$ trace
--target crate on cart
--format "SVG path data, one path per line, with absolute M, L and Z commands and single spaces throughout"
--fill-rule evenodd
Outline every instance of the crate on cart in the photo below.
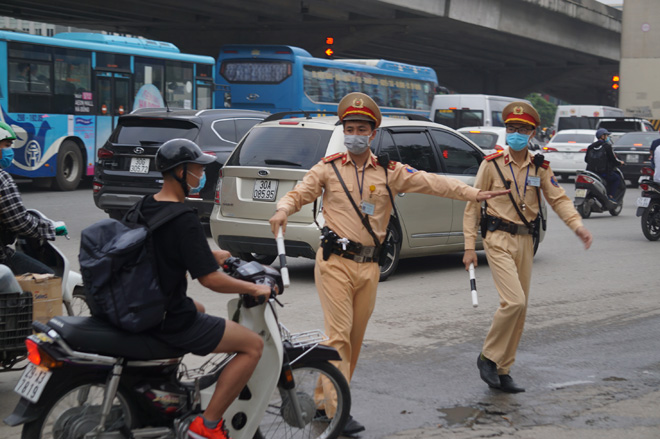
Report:
M 17 356 L 24 354 L 26 350 L 24 342 L 27 336 L 32 335 L 33 307 L 33 300 L 31 292 L 23 292 L 19 293 L 0 293 L 0 363 L 5 367 L 13 365 Z

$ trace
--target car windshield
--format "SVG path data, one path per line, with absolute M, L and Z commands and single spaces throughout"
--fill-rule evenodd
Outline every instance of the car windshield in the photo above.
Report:
M 460 131 L 464 136 L 471 140 L 483 149 L 493 149 L 497 143 L 498 135 L 494 133 L 488 132 L 478 132 L 472 131 L 468 132 Z
M 333 130 L 302 129 L 290 127 L 255 127 L 249 133 L 245 139 L 237 148 L 228 161 L 226 165 L 235 166 L 258 166 L 303 169 L 309 169 L 324 156 Z
M 193 141 L 199 132 L 198 126 L 190 122 L 177 120 L 138 118 L 136 119 L 129 119 L 122 121 L 113 134 L 112 142 L 117 144 L 132 145 L 161 144 L 168 140 L 176 138 L 185 138 Z
M 561 133 L 557 133 L 551 140 L 552 143 L 591 143 L 595 140 L 595 136 L 591 134 L 579 134 Z
M 650 147 L 651 143 L 656 139 L 660 138 L 659 134 L 655 132 L 650 132 L 648 133 L 627 133 L 622 136 L 615 142 L 614 146 L 620 146 L 624 145 L 629 146 L 639 146 Z

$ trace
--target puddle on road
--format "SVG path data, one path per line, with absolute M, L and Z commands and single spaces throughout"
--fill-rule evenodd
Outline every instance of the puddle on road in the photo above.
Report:
M 484 415 L 484 411 L 473 407 L 456 407 L 450 408 L 437 409 L 440 413 L 444 414 L 444 419 L 449 427 L 459 425 L 472 426 L 478 418 Z

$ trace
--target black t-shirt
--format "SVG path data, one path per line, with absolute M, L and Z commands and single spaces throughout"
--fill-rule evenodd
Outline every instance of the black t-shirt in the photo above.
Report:
M 160 227 L 154 232 L 153 241 L 156 262 L 161 286 L 169 298 L 166 317 L 162 325 L 155 330 L 167 333 L 175 333 L 190 325 L 195 317 L 197 312 L 192 299 L 186 295 L 187 285 L 186 272 L 190 272 L 192 280 L 220 269 L 208 244 L 204 230 L 196 214 L 191 210 L 178 216 Z M 158 202 L 152 196 L 148 196 L 143 203 L 142 212 L 146 220 L 150 219 L 161 209 L 174 202 Z

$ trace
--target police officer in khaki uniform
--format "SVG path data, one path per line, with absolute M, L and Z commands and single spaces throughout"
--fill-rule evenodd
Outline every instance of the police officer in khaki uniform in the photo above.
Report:
M 487 230 L 484 245 L 488 261 L 500 299 L 500 306 L 496 312 L 477 363 L 481 377 L 490 387 L 511 393 L 524 392 L 523 388 L 517 386 L 509 374 L 523 330 L 528 300 L 534 251 L 533 246 L 533 234 L 538 232 L 541 221 L 535 222 L 539 213 L 539 199 L 541 191 L 553 209 L 566 224 L 583 242 L 586 250 L 591 246 L 592 235 L 584 226 L 571 200 L 557 182 L 547 161 L 542 160 L 542 156 L 535 157 L 527 149 L 528 142 L 534 137 L 540 118 L 536 110 L 526 102 L 512 102 L 504 108 L 502 113 L 506 127 L 507 149 L 490 155 L 483 161 L 477 174 L 475 187 L 484 190 L 494 190 L 511 189 L 509 196 L 496 198 L 487 202 L 486 221 Z M 467 270 L 472 262 L 477 267 L 475 242 L 481 217 L 480 203 L 467 202 L 464 219 L 465 252 L 463 261 Z
M 383 242 L 392 210 L 391 200 L 386 185 L 386 180 L 393 193 L 416 192 L 476 202 L 509 192 L 505 190 L 488 192 L 475 189 L 458 180 L 417 170 L 395 161 L 390 161 L 384 170 L 369 148 L 381 120 L 381 113 L 376 103 L 366 94 L 355 92 L 344 97 L 339 104 L 338 113 L 344 127 L 344 142 L 348 152 L 328 156 L 309 170 L 302 182 L 278 202 L 276 212 L 270 220 L 274 235 L 281 225 L 285 229 L 288 216 L 300 210 L 302 206 L 315 200 L 323 194 L 323 215 L 325 220 L 324 241 L 327 259 L 321 247 L 317 253 L 315 269 L 315 281 L 324 315 L 325 329 L 330 339 L 328 343 L 339 351 L 342 361 L 336 364 L 349 383 L 355 369 L 367 324 L 375 305 L 377 286 L 380 272 L 378 262 L 379 246 Z M 351 435 L 364 430 L 364 426 L 351 417 L 342 433 Z M 334 415 L 333 402 L 326 401 L 323 408 L 329 418 Z M 361 215 L 367 218 L 369 230 L 362 221 Z M 341 183 L 346 186 L 347 194 Z

